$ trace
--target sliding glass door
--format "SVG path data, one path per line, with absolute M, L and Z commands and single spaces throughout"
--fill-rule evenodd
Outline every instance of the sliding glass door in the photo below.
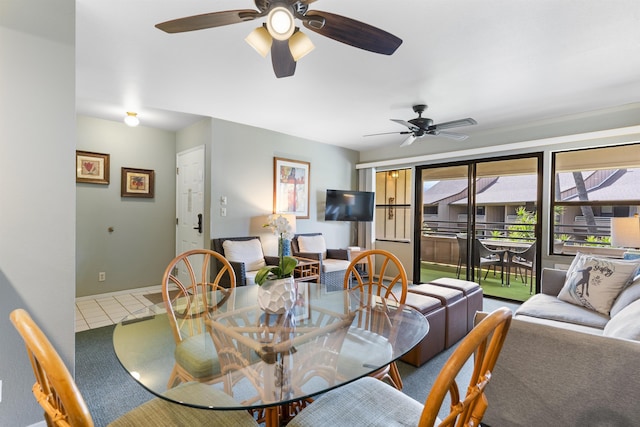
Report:
M 541 176 L 542 154 L 533 154 L 526 157 L 507 157 L 451 164 L 417 167 L 416 192 L 416 225 L 414 277 L 419 277 L 422 283 L 441 277 L 452 277 L 479 282 L 485 294 L 507 299 L 523 301 L 536 291 L 540 229 L 541 218 L 538 211 L 541 201 Z

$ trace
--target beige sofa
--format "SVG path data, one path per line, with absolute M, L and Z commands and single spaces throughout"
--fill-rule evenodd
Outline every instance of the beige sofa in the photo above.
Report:
M 544 268 L 541 279 L 542 292 L 521 305 L 515 312 L 510 331 L 486 392 L 490 404 L 482 422 L 490 427 L 537 426 L 637 426 L 640 422 L 640 406 L 636 403 L 640 392 L 640 297 L 640 277 L 624 289 L 615 301 L 609 317 L 556 298 L 564 283 L 565 271 Z

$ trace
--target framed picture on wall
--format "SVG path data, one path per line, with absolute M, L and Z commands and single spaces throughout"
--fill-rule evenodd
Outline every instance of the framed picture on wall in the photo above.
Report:
M 310 178 L 310 163 L 301 161 L 274 157 L 274 213 L 287 214 L 295 215 L 299 219 L 305 219 L 309 218 L 309 200 Z
M 152 198 L 154 197 L 154 170 L 138 169 L 122 167 L 121 170 L 121 197 L 129 197 Z
M 106 154 L 83 151 L 76 151 L 76 182 L 82 183 L 105 184 L 109 184 L 109 180 L 110 162 L 109 164 L 110 155 Z

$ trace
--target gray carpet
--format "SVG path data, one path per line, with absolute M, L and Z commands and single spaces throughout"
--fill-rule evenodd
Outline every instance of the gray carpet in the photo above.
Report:
M 112 342 L 113 326 L 100 328 L 76 333 L 76 381 L 94 419 L 96 427 L 104 426 L 126 412 L 154 397 L 128 375 L 120 365 L 114 352 Z M 397 362 L 404 384 L 403 392 L 423 403 L 438 373 L 455 347 L 455 346 L 440 354 L 418 369 L 402 362 Z M 484 298 L 484 310 L 488 312 L 505 305 L 515 311 L 516 305 L 492 299 Z M 459 377 L 463 385 L 462 379 L 469 377 L 471 367 L 467 365 Z M 448 414 L 448 404 L 444 404 L 440 415 Z
M 105 426 L 109 423 L 123 414 L 149 400 L 154 396 L 133 379 L 121 366 L 115 354 L 112 343 L 112 339 L 114 326 L 109 326 L 76 333 L 76 366 L 75 377 L 77 385 L 89 408 L 96 427 Z

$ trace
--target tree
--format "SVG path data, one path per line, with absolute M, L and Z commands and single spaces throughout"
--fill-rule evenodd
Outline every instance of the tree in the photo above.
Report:
M 595 216 L 594 216 L 592 207 L 588 206 L 582 205 L 581 210 L 586 222 L 588 234 L 597 234 L 598 230 L 596 224 Z M 573 176 L 576 186 L 579 201 L 587 201 L 589 200 L 587 191 L 585 183 L 581 172 L 573 172 Z

